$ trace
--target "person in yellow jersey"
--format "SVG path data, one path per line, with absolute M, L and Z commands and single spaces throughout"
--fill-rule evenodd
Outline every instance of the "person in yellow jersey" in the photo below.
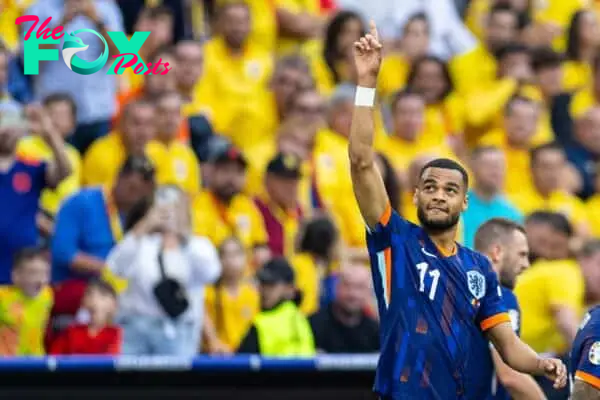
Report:
M 564 75 L 563 78 L 563 86 L 565 90 L 570 91 L 581 89 L 592 83 L 592 65 L 600 40 L 600 30 L 596 14 L 591 10 L 582 9 L 576 12 L 571 21 L 567 34 L 567 45 L 565 53 L 567 59 L 563 66 Z
M 506 159 L 507 172 L 504 187 L 504 193 L 513 194 L 533 189 L 533 184 L 530 166 L 530 156 L 531 142 L 535 134 L 536 127 L 540 112 L 540 107 L 530 99 L 520 96 L 514 96 L 507 104 L 504 111 L 504 127 L 491 132 L 479 141 L 479 146 L 493 146 L 502 150 Z
M 441 135 L 428 131 L 425 122 L 425 101 L 422 95 L 412 91 L 400 91 L 394 97 L 391 104 L 393 130 L 389 136 L 376 138 L 375 147 L 388 158 L 399 175 L 405 175 L 410 162 L 417 156 L 426 152 L 437 152 L 446 156 L 451 155 L 452 151 Z
M 15 254 L 12 272 L 12 285 L 2 286 L 0 290 L 0 355 L 5 357 L 16 356 L 41 356 L 45 354 L 43 342 L 44 334 L 53 303 L 53 293 L 49 286 L 50 276 L 50 266 L 42 251 L 36 248 L 24 248 Z
M 318 216 L 305 222 L 299 235 L 297 252 L 290 260 L 296 276 L 296 286 L 302 295 L 300 302 L 300 309 L 306 316 L 317 312 L 321 305 L 331 302 L 335 293 L 334 288 L 335 284 L 337 264 L 341 255 L 339 251 L 339 231 L 331 219 L 326 216 Z
M 264 184 L 265 188 L 265 195 L 255 197 L 255 202 L 262 215 L 268 238 L 268 245 L 272 255 L 291 257 L 295 251 L 296 239 L 303 214 L 299 202 L 299 183 L 302 175 L 300 158 L 292 154 L 278 153 L 267 165 Z
M 178 140 L 178 134 L 182 121 L 181 109 L 182 103 L 180 95 L 175 91 L 158 97 L 155 102 L 156 132 L 156 137 L 147 144 L 146 153 L 156 167 L 156 179 L 158 184 L 175 184 L 192 197 L 200 191 L 200 173 L 198 161 L 192 149 L 187 145 Z
M 260 301 L 257 288 L 252 283 L 245 279 L 245 272 L 247 268 L 247 257 L 243 245 L 237 237 L 229 237 L 223 241 L 219 248 L 219 252 L 222 268 L 222 275 L 214 285 L 206 288 L 205 293 L 205 310 L 203 335 L 207 346 L 207 352 L 212 354 L 229 353 L 237 349 L 241 341 L 254 320 L 254 318 L 260 309 Z
M 335 14 L 325 29 L 324 38 L 320 41 L 312 41 L 303 46 L 302 50 L 310 60 L 312 72 L 318 89 L 322 94 L 329 95 L 338 84 L 353 81 L 355 76 L 354 63 L 352 57 L 352 44 L 364 34 L 365 27 L 360 15 L 351 11 L 342 10 Z
M 516 40 L 518 35 L 518 16 L 515 10 L 506 4 L 497 4 L 491 8 L 485 19 L 484 30 L 484 37 L 479 45 L 470 52 L 458 56 L 450 61 L 450 71 L 457 91 L 463 94 L 470 92 L 478 87 L 495 81 L 497 76 L 497 69 L 496 54 L 498 50 Z
M 465 156 L 465 151 L 463 138 L 464 126 L 464 101 L 454 90 L 447 64 L 439 58 L 432 56 L 425 56 L 414 62 L 407 78 L 407 86 L 423 95 L 426 103 L 425 116 L 425 124 L 430 134 L 439 134 L 449 144 L 456 154 Z
M 169 7 L 162 5 L 158 5 L 153 7 L 146 6 L 141 10 L 133 30 L 135 32 L 151 32 L 151 33 L 138 51 L 138 56 L 146 62 L 150 62 L 151 56 L 164 47 L 173 43 L 173 32 L 174 16 L 172 11 Z M 122 93 L 137 90 L 144 84 L 145 75 L 135 73 L 133 68 L 127 68 L 119 78 L 119 92 Z
M 226 3 L 217 10 L 217 34 L 204 44 L 205 63 L 204 73 L 196 88 L 198 99 L 208 99 L 210 116 L 215 130 L 231 140 L 234 144 L 243 149 L 261 139 L 262 132 L 239 130 L 239 122 L 245 120 L 254 120 L 262 118 L 263 96 L 257 95 L 258 92 L 267 90 L 267 84 L 272 74 L 273 66 L 273 58 L 270 53 L 249 40 L 251 24 L 250 12 L 247 4 L 239 1 Z
M 568 352 L 575 336 L 587 305 L 597 304 L 600 292 L 600 241 L 587 242 L 573 260 L 547 261 L 541 261 L 535 264 L 519 278 L 515 291 L 522 308 L 522 339 L 537 351 L 554 354 L 564 359 L 568 359 Z
M 299 297 L 295 288 L 295 273 L 286 258 L 274 258 L 265 264 L 257 274 L 260 290 L 261 310 L 256 316 L 253 324 L 248 331 L 237 350 L 238 353 L 247 354 L 258 354 L 269 357 L 313 357 L 316 352 L 313 334 L 306 316 L 301 313 L 296 303 Z
M 400 40 L 399 49 L 384 56 L 378 78 L 378 90 L 382 99 L 388 99 L 399 90 L 403 89 L 407 83 L 407 79 L 413 63 L 417 60 L 427 55 L 430 43 L 430 26 L 425 13 L 419 13 L 410 17 L 404 25 L 402 36 Z
M 592 81 L 590 85 L 574 93 L 574 94 L 569 105 L 569 113 L 572 119 L 576 119 L 582 116 L 594 106 L 600 105 L 600 52 L 595 57 L 592 66 Z
M 309 40 L 317 38 L 323 29 L 324 21 L 320 14 L 319 0 L 273 0 L 277 19 L 279 38 L 276 49 L 280 54 L 291 53 L 299 50 L 301 46 Z
M 570 221 L 579 235 L 585 236 L 589 234 L 589 225 L 583 201 L 561 189 L 561 180 L 567 168 L 566 158 L 563 149 L 554 143 L 549 143 L 531 149 L 531 170 L 533 186 L 528 191 L 527 189 L 509 195 L 509 200 L 526 216 L 537 210 L 545 210 L 563 213 Z
M 82 171 L 82 182 L 84 186 L 101 185 L 109 185 L 113 183 L 125 159 L 131 155 L 144 155 L 149 141 L 154 138 L 156 132 L 154 104 L 143 100 L 137 100 L 127 104 L 123 111 L 118 130 L 114 131 L 92 143 L 84 157 Z
M 284 56 L 277 60 L 273 73 L 267 85 L 267 90 L 259 90 L 252 94 L 257 97 L 256 102 L 260 104 L 260 114 L 254 114 L 254 118 L 246 118 L 237 121 L 236 132 L 245 132 L 246 136 L 254 138 L 254 143 L 249 143 L 243 150 L 249 154 L 249 149 L 258 146 L 272 146 L 277 135 L 278 128 L 289 113 L 289 104 L 296 93 L 313 88 L 315 84 L 307 61 L 303 56 L 296 54 Z
M 253 266 L 261 265 L 255 257 L 260 257 L 268 239 L 264 223 L 260 212 L 254 203 L 251 197 L 243 193 L 246 176 L 247 161 L 242 152 L 236 147 L 227 142 L 215 147 L 209 161 L 212 165 L 208 186 L 196 196 L 192 204 L 193 216 L 193 228 L 196 235 L 208 237 L 217 247 L 229 236 L 237 236 L 242 242 L 247 252 L 254 252 Z
M 180 93 L 184 102 L 184 107 L 183 112 L 185 116 L 189 116 L 201 114 L 206 114 L 210 119 L 209 107 L 210 99 L 203 99 L 198 97 L 198 86 L 204 70 L 204 52 L 202 42 L 191 40 L 180 40 L 176 45 L 174 53 L 177 67 L 171 72 L 175 75 L 177 91 Z
M 307 160 L 310 160 L 314 147 L 318 128 L 312 124 L 307 124 L 304 118 L 298 115 L 290 115 L 279 127 L 274 142 L 263 142 L 249 148 L 245 153 L 248 163 L 248 170 L 245 191 L 250 194 L 255 196 L 264 194 L 264 173 L 269 160 L 279 153 L 293 154 L 303 160 L 303 176 L 310 173 L 310 166 Z M 301 182 L 301 193 L 309 189 L 310 183 Z
M 79 152 L 71 145 L 65 144 L 68 158 L 71 164 L 71 175 L 64 180 L 54 189 L 45 189 L 42 193 L 40 200 L 40 208 L 42 212 L 38 217 L 38 227 L 43 235 L 49 236 L 53 229 L 53 218 L 62 202 L 69 196 L 79 189 L 81 178 L 81 158 Z M 58 94 L 47 96 L 43 101 L 44 107 L 58 133 L 65 139 L 75 131 L 77 106 L 68 94 Z M 45 159 L 51 159 L 53 155 L 49 145 L 38 135 L 31 135 L 20 140 L 17 149 L 17 153 L 29 157 Z

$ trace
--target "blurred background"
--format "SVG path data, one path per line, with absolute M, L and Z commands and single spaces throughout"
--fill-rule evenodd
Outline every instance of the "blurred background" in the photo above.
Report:
M 471 174 L 470 206 L 461 218 L 459 242 L 471 248 L 477 227 L 494 216 L 524 223 L 530 243 L 532 265 L 520 278 L 515 290 L 521 305 L 522 338 L 537 351 L 566 357 L 584 311 L 600 301 L 600 2 L 589 0 L 95 0 L 0 0 L 0 349 L 2 370 L 26 369 L 33 379 L 68 383 L 71 378 L 44 374 L 43 370 L 115 370 L 120 366 L 113 356 L 197 358 L 176 368 L 207 374 L 203 384 L 187 372 L 165 378 L 165 384 L 187 377 L 199 386 L 248 380 L 252 369 L 261 370 L 260 357 L 284 357 L 291 363 L 269 367 L 303 371 L 334 391 L 350 385 L 352 373 L 333 376 L 319 371 L 319 356 L 343 354 L 334 370 L 357 369 L 354 396 L 329 391 L 345 398 L 368 398 L 374 360 L 350 354 L 376 355 L 379 347 L 378 326 L 363 225 L 351 188 L 347 147 L 356 83 L 351 47 L 374 19 L 385 47 L 376 108 L 376 145 L 379 165 L 393 208 L 410 222 L 418 223 L 412 196 L 421 166 L 436 156 L 462 161 Z M 32 36 L 48 17 L 46 28 L 92 29 L 106 37 L 110 57 L 120 52 L 105 32 L 151 32 L 137 52 L 153 74 L 137 74 L 129 67 L 120 75 L 108 74 L 113 58 L 95 75 L 79 75 L 61 61 L 40 61 L 37 75 L 24 75 L 24 33 L 31 28 Z M 102 52 L 101 41 L 90 33 L 78 34 L 89 48 L 76 56 L 91 62 Z M 262 382 L 298 382 L 299 376 L 292 373 Z M 135 368 L 161 370 L 146 357 Z M 14 23 L 23 15 L 36 15 L 40 22 Z M 58 356 L 29 364 L 22 357 Z M 46 51 L 62 49 L 62 44 L 41 44 Z

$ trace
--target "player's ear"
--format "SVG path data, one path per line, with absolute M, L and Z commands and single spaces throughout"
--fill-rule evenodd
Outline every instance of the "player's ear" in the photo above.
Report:
M 496 244 L 491 247 L 489 254 L 491 260 L 494 264 L 499 263 L 502 258 L 502 247 Z
M 462 206 L 462 210 L 463 212 L 466 211 L 466 210 L 468 206 L 468 202 L 469 198 L 468 199 L 468 194 L 465 194 Z
M 420 189 L 416 188 L 413 193 L 413 197 L 412 199 L 413 205 L 417 206 L 418 204 L 418 194 L 419 190 Z

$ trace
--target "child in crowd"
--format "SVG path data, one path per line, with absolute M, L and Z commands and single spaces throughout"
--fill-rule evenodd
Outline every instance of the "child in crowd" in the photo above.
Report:
M 50 266 L 42 250 L 38 248 L 25 248 L 15 255 L 12 272 L 12 285 L 0 287 L 0 356 L 39 356 L 44 354 L 43 338 L 44 332 L 53 302 L 53 293 L 48 285 L 50 277 Z
M 117 295 L 114 288 L 108 282 L 98 279 L 90 282 L 87 287 L 82 302 L 82 308 L 89 318 L 87 323 L 80 323 L 69 326 L 52 344 L 50 353 L 55 355 L 62 354 L 107 354 L 116 355 L 120 353 L 122 338 L 121 329 L 112 323 L 117 309 Z
M 205 341 L 207 346 L 207 351 L 211 353 L 229 353 L 237 348 L 243 336 L 252 324 L 254 317 L 259 312 L 259 295 L 255 286 L 245 279 L 245 273 L 247 269 L 247 258 L 242 244 L 238 238 L 230 237 L 223 242 L 219 249 L 220 260 L 222 265 L 222 276 L 214 286 L 208 287 L 205 293 L 206 300 L 205 305 L 206 314 L 204 332 Z

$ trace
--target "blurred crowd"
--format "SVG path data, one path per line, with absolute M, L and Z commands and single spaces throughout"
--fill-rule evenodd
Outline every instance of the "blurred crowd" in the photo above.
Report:
M 494 216 L 525 223 L 532 253 L 532 264 L 515 287 L 522 307 L 523 339 L 537 351 L 566 355 L 585 307 L 600 301 L 600 98 L 599 3 L 585 0 L 371 0 L 189 0 L 5 0 L 1 3 L 0 99 L 0 280 L 0 316 L 4 354 L 80 353 L 173 354 L 256 352 L 273 355 L 310 355 L 316 352 L 374 352 L 378 350 L 377 322 L 369 276 L 363 224 L 352 191 L 346 150 L 356 87 L 351 45 L 363 34 L 370 18 L 378 25 L 385 46 L 378 86 L 375 133 L 378 161 L 393 208 L 410 222 L 419 223 L 411 197 L 421 166 L 440 155 L 462 161 L 473 179 L 468 210 L 462 215 L 459 242 L 471 248 L 477 227 Z M 77 75 L 61 61 L 41 61 L 38 75 L 23 75 L 22 35 L 28 27 L 13 24 L 19 15 L 35 15 L 71 30 L 151 32 L 138 54 L 165 74 L 136 75 L 130 67 L 121 75 L 106 75 L 109 65 L 94 75 Z M 94 61 L 102 50 L 96 37 L 80 36 L 90 48 L 78 56 Z

